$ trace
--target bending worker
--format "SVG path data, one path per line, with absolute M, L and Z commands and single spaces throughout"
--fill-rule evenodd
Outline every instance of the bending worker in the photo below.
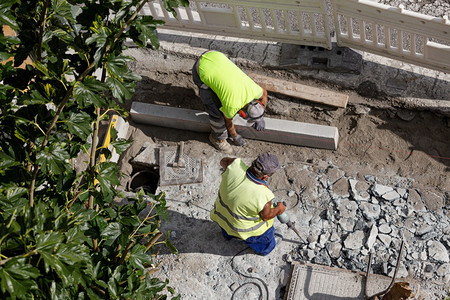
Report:
M 208 138 L 215 148 L 228 154 L 232 154 L 232 148 L 227 141 L 228 136 L 234 145 L 240 146 L 244 146 L 248 143 L 236 132 L 232 119 L 237 113 L 249 122 L 254 122 L 252 126 L 257 130 L 262 130 L 265 128 L 264 111 L 267 105 L 267 91 L 258 85 L 222 53 L 217 51 L 208 51 L 199 58 L 194 65 L 192 70 L 194 83 L 199 87 L 199 95 L 209 116 L 212 131 Z
M 274 248 L 276 244 L 274 235 L 273 218 L 278 215 L 282 214 L 286 208 L 281 202 L 276 207 L 272 207 L 273 193 L 267 186 L 267 180 L 275 171 L 279 169 L 278 159 L 275 155 L 268 153 L 264 153 L 256 158 L 249 168 L 241 159 L 226 157 L 219 162 L 224 170 L 220 184 L 218 196 L 215 202 L 214 207 L 210 214 L 211 219 L 221 227 L 223 236 L 228 240 L 232 238 L 240 238 L 258 254 L 263 255 L 269 254 Z

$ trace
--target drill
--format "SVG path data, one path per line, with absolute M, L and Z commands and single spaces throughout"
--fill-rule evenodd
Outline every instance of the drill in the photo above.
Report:
M 297 235 L 303 243 L 306 243 L 302 238 L 297 230 L 294 225 L 294 222 L 290 221 L 290 217 L 288 213 L 286 212 L 287 208 L 281 215 L 277 215 L 277 219 L 281 222 L 279 223 L 285 224 L 297 234 Z M 280 201 L 279 201 L 276 199 L 274 199 L 273 202 L 274 207 L 276 207 Z M 287 207 L 286 203 L 285 201 L 281 201 L 286 207 Z

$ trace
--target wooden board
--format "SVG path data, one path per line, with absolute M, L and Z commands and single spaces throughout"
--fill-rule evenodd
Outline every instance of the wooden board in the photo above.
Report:
M 284 80 L 277 79 L 253 73 L 249 73 L 248 76 L 261 86 L 271 92 L 273 92 L 314 102 L 342 108 L 346 107 L 348 100 L 348 96 L 344 94 L 330 91 L 305 85 L 291 82 Z

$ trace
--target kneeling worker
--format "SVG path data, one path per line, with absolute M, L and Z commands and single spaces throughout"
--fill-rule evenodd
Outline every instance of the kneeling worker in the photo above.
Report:
M 258 85 L 221 52 L 215 51 L 208 51 L 199 58 L 194 65 L 192 71 L 194 83 L 199 87 L 199 95 L 209 116 L 210 125 L 212 130 L 209 139 L 216 149 L 228 154 L 232 154 L 232 149 L 230 145 L 227 141 L 228 136 L 234 145 L 240 146 L 244 146 L 248 143 L 236 132 L 232 119 L 237 113 L 250 122 L 254 122 L 252 126 L 257 130 L 262 130 L 265 128 L 264 111 L 267 105 L 267 91 Z
M 278 159 L 275 155 L 268 153 L 264 153 L 256 158 L 249 168 L 241 159 L 226 157 L 219 162 L 224 170 L 220 184 L 218 196 L 215 202 L 214 207 L 210 214 L 211 219 L 221 227 L 223 236 L 227 239 L 236 238 L 240 238 L 258 254 L 263 255 L 269 254 L 274 248 L 276 244 L 274 235 L 273 218 L 278 215 L 282 214 L 286 208 L 281 202 L 276 207 L 272 207 L 272 202 L 274 195 L 271 190 L 267 187 L 267 180 L 279 167 Z

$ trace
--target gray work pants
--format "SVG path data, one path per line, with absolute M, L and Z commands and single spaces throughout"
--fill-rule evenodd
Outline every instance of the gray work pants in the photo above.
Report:
M 199 95 L 204 105 L 205 110 L 209 115 L 209 120 L 211 128 L 213 134 L 217 139 L 224 140 L 228 139 L 228 134 L 223 114 L 219 109 L 222 105 L 217 95 L 214 91 L 201 81 L 198 72 L 198 65 L 201 58 L 197 60 L 192 69 L 193 81 L 198 86 L 199 90 Z

